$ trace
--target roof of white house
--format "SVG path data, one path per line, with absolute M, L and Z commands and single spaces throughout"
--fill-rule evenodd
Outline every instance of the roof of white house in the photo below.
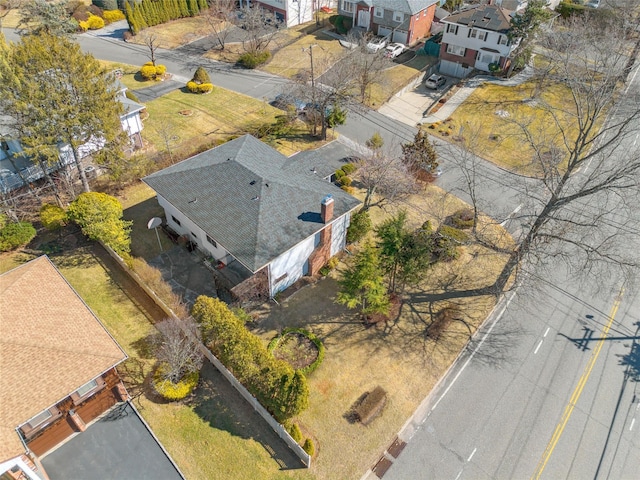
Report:
M 510 17 L 507 11 L 497 6 L 491 5 L 479 5 L 460 12 L 452 14 L 444 19 L 443 22 L 458 24 L 498 32 L 505 33 L 511 28 Z
M 303 240 L 325 227 L 320 218 L 321 200 L 329 194 L 334 198 L 334 218 L 340 217 L 358 206 L 360 201 L 312 172 L 304 172 L 290 166 L 289 159 L 261 141 L 249 135 L 245 135 L 148 176 L 142 180 L 198 226 L 251 271 L 255 272 Z

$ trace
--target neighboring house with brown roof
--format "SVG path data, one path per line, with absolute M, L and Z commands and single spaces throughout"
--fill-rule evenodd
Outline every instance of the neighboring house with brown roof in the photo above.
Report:
M 23 473 L 30 479 L 46 479 L 38 458 L 70 436 L 85 429 L 86 425 L 118 402 L 124 400 L 127 395 L 114 367 L 128 357 L 84 302 L 66 281 L 47 257 L 43 256 L 10 271 L 0 275 L 0 296 L 2 303 L 0 320 L 0 476 L 8 472 Z

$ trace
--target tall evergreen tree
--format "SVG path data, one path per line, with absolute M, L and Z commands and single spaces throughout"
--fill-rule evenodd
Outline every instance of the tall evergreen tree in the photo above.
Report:
M 22 37 L 20 43 L 11 45 L 9 64 L 13 75 L 3 75 L 0 82 L 0 96 L 3 102 L 3 113 L 14 121 L 20 133 L 20 139 L 26 154 L 32 157 L 45 156 L 52 162 L 57 159 L 51 158 L 52 146 L 64 144 L 69 145 L 69 152 L 81 178 L 84 191 L 88 192 L 90 189 L 82 163 L 82 145 L 99 144 L 116 152 L 122 152 L 123 143 L 127 140 L 120 122 L 123 105 L 116 100 L 116 92 L 104 69 L 92 56 L 81 51 L 79 45 L 63 37 L 43 34 Z
M 402 145 L 403 161 L 411 168 L 419 168 L 434 173 L 439 164 L 437 160 L 437 153 L 432 143 L 430 142 L 428 134 L 424 130 L 419 129 L 414 138 L 413 143 Z

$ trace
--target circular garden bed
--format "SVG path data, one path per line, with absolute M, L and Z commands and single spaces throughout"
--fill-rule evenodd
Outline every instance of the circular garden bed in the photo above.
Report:
M 268 348 L 275 358 L 282 360 L 290 364 L 294 369 L 299 370 L 306 375 L 314 371 L 322 362 L 324 355 L 324 347 L 321 341 L 313 334 L 303 329 L 286 328 L 269 343 Z

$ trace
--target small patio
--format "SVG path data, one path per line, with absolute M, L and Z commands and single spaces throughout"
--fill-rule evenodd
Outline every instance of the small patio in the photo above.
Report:
M 122 403 L 117 405 L 104 416 L 88 427 L 86 431 L 76 435 L 51 452 L 39 459 L 51 480 L 101 480 L 129 478 L 140 480 L 183 480 L 184 477 L 136 411 L 130 403 Z

